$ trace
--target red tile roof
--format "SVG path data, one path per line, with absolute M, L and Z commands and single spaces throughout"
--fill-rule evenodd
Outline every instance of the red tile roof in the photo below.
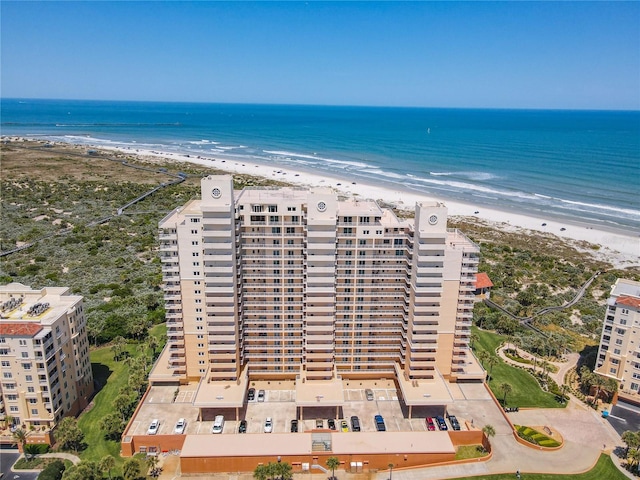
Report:
M 32 337 L 39 332 L 43 328 L 40 324 L 32 322 L 0 322 L 0 335 L 7 336 L 27 336 Z
M 486 273 L 478 273 L 476 279 L 476 289 L 479 289 L 493 287 L 493 284 Z
M 619 305 L 629 306 L 635 308 L 640 308 L 640 298 L 620 295 L 615 303 Z

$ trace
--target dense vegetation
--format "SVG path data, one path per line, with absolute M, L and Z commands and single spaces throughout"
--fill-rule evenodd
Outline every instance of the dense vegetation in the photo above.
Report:
M 218 172 L 189 164 L 145 164 L 127 158 L 127 163 L 136 167 L 143 166 L 153 171 L 123 166 L 124 155 L 85 155 L 82 148 L 70 146 L 46 148 L 31 143 L 29 147 L 4 143 L 1 147 L 3 173 L 1 182 L 3 219 L 0 225 L 0 251 L 7 251 L 27 243 L 36 242 L 32 247 L 0 258 L 0 283 L 18 282 L 37 288 L 48 286 L 68 286 L 72 292 L 84 295 L 90 341 L 96 345 L 108 342 L 119 336 L 130 339 L 144 339 L 149 326 L 165 321 L 161 286 L 161 267 L 158 255 L 157 224 L 167 213 L 199 195 L 199 178 L 205 175 Z M 191 175 L 185 182 L 164 188 L 126 210 L 124 215 L 115 215 L 118 208 L 159 184 L 176 179 L 167 173 L 179 171 Z M 247 185 L 263 185 L 276 183 L 247 176 L 234 177 L 237 189 Z M 109 221 L 99 224 L 93 222 L 110 216 Z

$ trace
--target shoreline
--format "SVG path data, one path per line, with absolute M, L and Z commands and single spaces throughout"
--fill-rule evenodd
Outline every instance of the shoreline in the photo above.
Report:
M 497 209 L 437 198 L 431 195 L 408 190 L 396 189 L 370 183 L 362 183 L 330 174 L 318 173 L 287 167 L 261 164 L 253 159 L 249 158 L 241 160 L 220 155 L 212 156 L 194 155 L 181 153 L 94 144 L 63 142 L 45 142 L 55 144 L 115 152 L 138 157 L 141 161 L 156 162 L 162 160 L 189 163 L 237 174 L 251 175 L 307 187 L 330 187 L 339 194 L 382 201 L 399 209 L 413 211 L 416 202 L 433 201 L 441 202 L 447 206 L 449 217 L 462 217 L 466 220 L 481 222 L 488 227 L 526 234 L 530 231 L 541 235 L 554 235 L 564 241 L 568 242 L 578 250 L 589 253 L 595 258 L 611 264 L 617 268 L 640 266 L 640 234 L 605 228 L 600 225 L 587 223 L 578 219 L 574 221 L 519 213 L 508 209 Z M 22 137 L 3 137 L 3 140 L 38 143 L 44 141 Z M 583 242 L 601 247 L 596 250 Z

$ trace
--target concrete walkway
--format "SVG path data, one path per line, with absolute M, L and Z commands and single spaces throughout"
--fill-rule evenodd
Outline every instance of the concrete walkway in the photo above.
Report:
M 81 459 L 76 455 L 68 453 L 58 452 L 54 453 L 50 453 L 38 455 L 41 458 L 57 458 L 71 461 L 74 465 L 80 463 Z

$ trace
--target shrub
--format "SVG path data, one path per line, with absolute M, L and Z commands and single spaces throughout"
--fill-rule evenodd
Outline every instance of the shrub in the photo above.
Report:
M 37 479 L 40 480 L 60 480 L 65 470 L 65 464 L 60 460 L 55 460 L 44 468 L 38 476 Z

